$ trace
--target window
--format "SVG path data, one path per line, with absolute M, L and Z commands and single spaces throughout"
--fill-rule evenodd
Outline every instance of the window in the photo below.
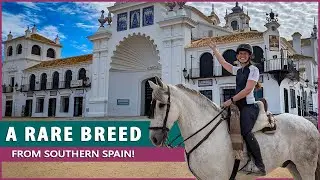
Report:
M 86 70 L 83 68 L 82 67 L 79 71 L 78 78 L 78 80 L 82 80 L 86 78 Z
M 47 57 L 54 58 L 55 58 L 55 51 L 51 48 L 50 47 L 47 51 Z
M 200 58 L 200 77 L 212 77 L 213 75 L 213 55 L 212 57 L 211 53 L 204 53 Z
M 209 30 L 208 33 L 208 37 L 212 37 L 213 35 L 213 30 Z
M 212 101 L 212 90 L 201 90 L 200 93 L 202 94 Z
M 39 55 L 40 56 L 41 49 L 40 46 L 36 45 L 32 46 L 32 52 L 31 53 L 35 55 Z
M 12 56 L 13 50 L 12 46 L 9 46 L 7 52 L 7 56 Z
M 44 105 L 44 98 L 37 98 L 36 103 L 36 113 L 43 113 Z
M 222 103 L 230 99 L 232 98 L 230 97 L 233 97 L 236 93 L 235 89 L 223 89 L 222 99 L 221 97 L 222 102 L 220 103 Z
M 260 73 L 264 72 L 264 64 L 263 60 L 264 56 L 264 53 L 262 48 L 258 46 L 253 46 L 253 55 L 254 53 L 253 57 L 252 62 L 253 60 L 254 65 L 258 68 Z
M 45 73 L 44 72 L 41 76 L 41 87 L 40 85 L 41 89 L 42 90 L 46 90 L 47 78 L 47 74 Z
M 11 79 L 10 83 L 11 87 L 14 87 L 15 78 L 13 77 L 11 77 Z
M 53 74 L 53 75 L 52 89 L 58 89 L 59 87 L 59 74 L 56 70 Z
M 238 22 L 236 21 L 232 21 L 231 24 L 232 29 L 234 30 L 238 30 Z
M 290 94 L 291 104 L 291 108 L 296 108 L 296 103 L 295 90 L 294 89 L 290 89 Z
M 67 96 L 62 96 L 61 99 L 61 107 L 60 112 L 65 112 L 65 113 L 69 112 L 69 97 Z
M 70 88 L 71 86 L 72 75 L 72 71 L 71 70 L 67 70 L 65 76 L 65 88 Z
M 30 77 L 29 82 L 29 90 L 31 90 L 31 91 L 35 90 L 35 76 L 33 73 Z
M 223 55 L 224 59 L 229 63 L 233 65 L 235 63 L 233 62 L 237 60 L 236 55 L 236 51 L 235 51 L 231 49 L 227 50 L 223 53 Z M 222 75 L 225 76 L 231 76 L 232 74 L 230 73 L 222 67 L 221 66 L 222 70 Z
M 20 43 L 17 47 L 17 52 L 15 53 L 19 54 L 22 54 L 22 45 Z

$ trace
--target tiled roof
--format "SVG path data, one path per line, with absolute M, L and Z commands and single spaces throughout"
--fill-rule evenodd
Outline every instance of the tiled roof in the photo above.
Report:
M 38 64 L 27 69 L 25 70 L 32 70 L 41 68 L 56 67 L 70 66 L 83 63 L 91 63 L 93 58 L 92 54 L 87 54 L 89 55 L 84 55 L 71 57 L 60 59 L 53 60 L 47 61 L 42 62 Z
M 262 39 L 263 37 L 263 33 L 261 32 L 252 31 L 250 32 L 243 32 L 229 35 L 214 37 L 209 37 L 193 41 L 190 45 L 187 46 L 187 48 L 195 48 L 207 46 L 207 42 L 208 43 L 210 39 L 218 44 L 222 44 L 226 43 L 243 41 L 245 40 L 258 39 Z
M 292 44 L 289 43 L 284 37 L 280 37 L 280 38 L 285 44 L 285 45 L 295 53 L 297 52 L 293 49 Z
M 294 59 L 298 59 L 296 60 L 301 59 L 313 59 L 313 57 L 309 56 L 307 56 L 299 54 L 295 54 L 291 57 Z
M 7 42 L 19 39 L 28 39 L 44 43 L 48 44 L 63 47 L 59 44 L 57 44 L 53 41 L 41 35 L 37 34 L 31 34 L 31 36 L 27 38 L 28 37 L 22 36 L 20 36 L 16 38 L 11 39 L 13 40 L 4 41 Z
M 303 38 L 305 39 L 301 39 L 301 47 L 306 46 L 310 46 L 311 45 L 311 41 L 310 38 Z M 292 44 L 293 44 L 292 40 L 289 40 L 291 41 L 287 41 L 293 46 Z

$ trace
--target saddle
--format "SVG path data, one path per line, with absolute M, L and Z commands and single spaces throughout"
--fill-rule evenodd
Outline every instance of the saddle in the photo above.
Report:
M 243 157 L 243 139 L 241 134 L 240 117 L 240 112 L 237 106 L 233 104 L 232 104 L 229 109 L 227 118 L 229 126 L 229 133 L 231 137 L 232 144 L 234 152 L 234 155 L 236 159 L 242 159 Z M 276 120 L 272 114 L 272 113 L 268 111 L 268 105 L 266 100 L 262 98 L 254 104 L 259 110 L 254 127 L 253 126 L 252 133 L 254 133 L 260 131 L 266 134 L 272 134 L 276 132 Z
M 268 106 L 267 102 L 264 98 L 260 98 L 256 103 L 259 109 L 259 113 L 257 117 L 257 119 L 254 126 L 252 130 L 252 134 L 253 133 L 260 131 L 267 134 L 272 134 L 276 132 L 276 120 L 273 115 L 269 110 L 268 112 Z

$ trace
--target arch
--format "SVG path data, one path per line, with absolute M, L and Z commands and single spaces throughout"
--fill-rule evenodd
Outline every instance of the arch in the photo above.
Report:
M 237 21 L 235 20 L 231 22 L 231 26 L 233 30 L 238 30 L 239 29 L 238 26 L 239 26 Z
M 55 53 L 54 49 L 50 48 L 47 50 L 47 57 L 54 58 L 55 58 Z
M 41 49 L 40 46 L 36 45 L 34 45 L 32 46 L 32 50 L 31 54 L 35 55 L 39 55 L 40 57 L 41 53 Z
M 59 74 L 56 70 L 53 74 L 53 78 L 51 79 L 53 79 L 52 84 L 52 89 L 58 89 L 59 87 Z
M 263 62 L 264 56 L 264 52 L 262 48 L 258 46 L 253 46 L 253 54 L 254 56 L 252 60 L 253 64 L 259 69 L 260 73 L 264 72 L 264 60 Z
M 35 89 L 35 75 L 33 74 L 31 74 L 29 80 L 29 90 L 34 91 Z
M 7 56 L 12 56 L 13 52 L 13 50 L 12 46 L 9 46 L 7 50 Z
M 213 57 L 211 53 L 205 52 L 207 53 L 203 53 L 200 57 L 200 77 L 206 78 L 207 77 L 213 77 Z
M 124 37 L 122 41 L 120 41 L 118 45 L 114 47 L 113 53 L 111 57 L 111 65 L 110 63 L 112 69 L 128 71 L 145 71 L 157 69 L 161 69 L 160 55 L 158 48 L 153 39 L 145 34 L 138 33 L 128 34 L 128 37 Z
M 72 71 L 71 70 L 67 70 L 65 74 L 65 79 L 64 77 L 65 83 L 65 88 L 70 88 L 71 87 L 72 75 Z
M 40 83 L 41 81 L 40 88 L 42 90 L 46 90 L 47 80 L 47 74 L 46 73 L 42 73 Z
M 22 45 L 20 44 L 17 45 L 16 54 L 22 54 Z
M 84 80 L 86 77 L 86 70 L 83 68 L 81 68 L 78 72 L 78 80 Z
M 237 60 L 236 55 L 236 51 L 232 50 L 233 49 L 229 49 L 225 51 L 224 50 L 223 55 L 224 59 L 229 63 L 233 65 L 235 63 L 233 62 Z M 229 76 L 233 74 L 230 73 L 222 67 L 221 66 L 222 70 L 222 76 Z

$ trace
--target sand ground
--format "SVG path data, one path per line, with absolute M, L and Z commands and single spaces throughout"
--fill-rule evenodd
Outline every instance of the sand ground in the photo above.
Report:
M 6 162 L 2 164 L 3 172 L 3 178 L 69 178 L 73 177 L 84 178 L 150 178 L 160 177 L 183 178 L 193 177 L 189 171 L 186 163 L 182 162 L 127 162 L 129 163 L 123 162 Z M 285 169 L 279 168 L 265 176 L 268 177 L 291 178 L 291 174 Z M 244 180 L 255 179 L 255 177 L 244 177 L 244 174 L 239 174 L 238 180 Z

